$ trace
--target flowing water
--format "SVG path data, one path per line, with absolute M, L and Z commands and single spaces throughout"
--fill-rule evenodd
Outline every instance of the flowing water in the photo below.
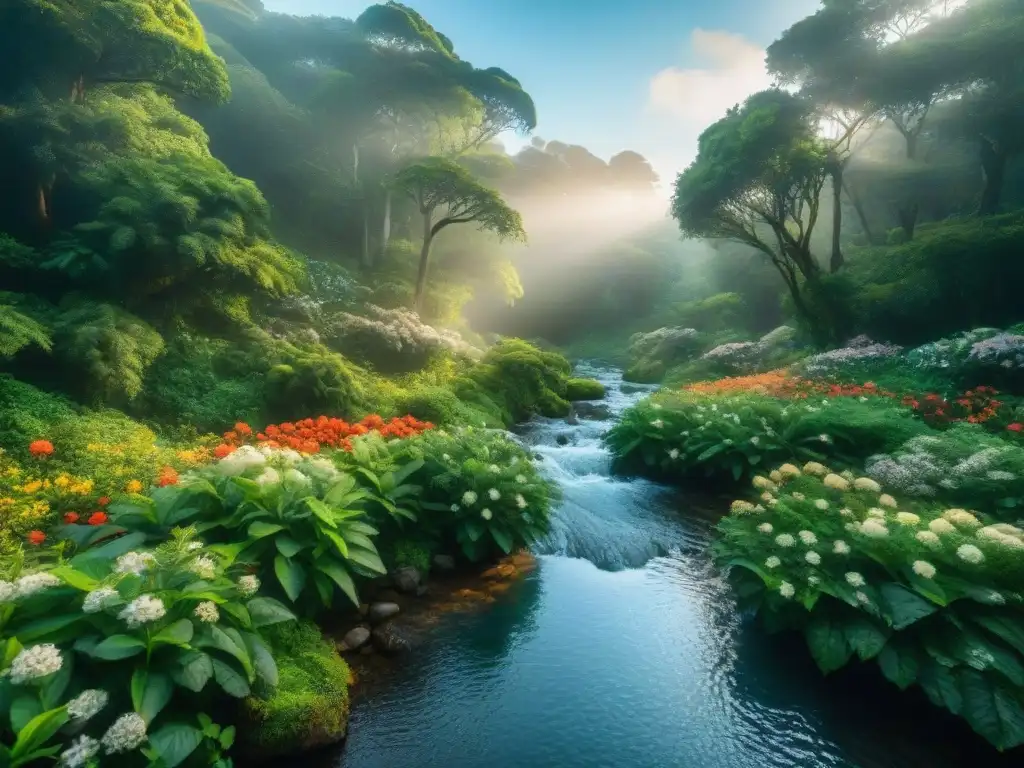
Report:
M 555 514 L 551 536 L 540 550 L 540 567 L 483 612 L 446 616 L 426 646 L 417 648 L 385 681 L 357 699 L 345 748 L 328 762 L 348 768 L 758 768 L 765 766 L 900 768 L 1002 765 L 1002 761 L 961 723 L 934 709 L 916 692 L 900 694 L 867 665 L 824 680 L 798 640 L 770 638 L 737 614 L 727 585 L 707 556 L 712 520 L 699 500 L 641 480 L 614 479 L 599 437 L 613 422 L 537 420 L 521 436 L 541 455 L 546 472 L 563 486 L 564 502 Z M 605 382 L 613 418 L 645 393 L 623 393 L 621 378 L 614 370 L 580 370 Z

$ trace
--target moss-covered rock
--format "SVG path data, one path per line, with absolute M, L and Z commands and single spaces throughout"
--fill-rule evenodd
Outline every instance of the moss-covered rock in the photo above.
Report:
M 571 401 L 595 400 L 604 398 L 605 394 L 605 387 L 601 382 L 594 379 L 570 378 L 567 383 L 565 399 Z
M 327 641 L 316 626 L 309 622 L 273 626 L 266 631 L 279 669 L 279 686 L 266 698 L 249 697 L 243 703 L 243 721 L 239 731 L 240 749 L 248 759 L 259 761 L 294 754 L 340 741 L 346 736 L 349 711 L 348 687 L 350 676 L 349 669 L 332 644 Z
M 625 381 L 637 383 L 659 383 L 664 376 L 666 371 L 664 363 L 657 361 L 649 361 L 645 360 L 631 365 L 624 373 L 623 377 Z

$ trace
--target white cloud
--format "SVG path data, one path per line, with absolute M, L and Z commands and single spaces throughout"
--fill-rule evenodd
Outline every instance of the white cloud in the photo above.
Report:
M 772 84 L 765 68 L 765 50 L 740 35 L 724 31 L 710 31 L 696 28 L 690 36 L 690 49 L 698 64 L 697 68 L 668 67 L 655 74 L 649 82 L 649 107 L 655 112 L 670 115 L 678 122 L 694 130 L 695 137 L 709 125 L 722 117 L 728 109 L 753 93 L 767 88 Z

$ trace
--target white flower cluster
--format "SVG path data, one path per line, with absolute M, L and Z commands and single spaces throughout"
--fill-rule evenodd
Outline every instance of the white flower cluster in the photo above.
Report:
M 1024 335 L 1019 335 L 1007 333 L 999 333 L 993 337 L 974 343 L 968 356 L 969 361 L 985 365 L 996 365 L 1009 369 L 1024 369 Z
M 59 585 L 62 581 L 51 574 L 44 572 L 33 573 L 21 577 L 14 582 L 0 580 L 0 604 L 12 602 L 30 597 L 38 593 Z
M 133 712 L 121 716 L 112 724 L 102 738 L 102 744 L 104 751 L 108 754 L 115 754 L 133 751 L 142 745 L 147 740 L 147 728 L 145 720 L 138 714 Z
M 63 659 L 59 650 L 55 645 L 47 643 L 28 647 L 20 651 L 13 659 L 10 669 L 10 680 L 13 685 L 20 685 L 53 674 L 60 670 L 63 664 Z
M 855 347 L 852 342 L 848 346 L 808 357 L 798 365 L 803 374 L 818 376 L 835 372 L 850 364 L 894 358 L 902 353 L 902 347 L 895 345 L 876 343 L 858 343 Z
M 211 601 L 203 601 L 196 606 L 194 610 L 194 615 L 201 621 L 205 623 L 214 624 L 219 620 L 219 611 L 215 603 Z
M 218 470 L 227 477 L 240 476 L 251 468 L 264 465 L 267 460 L 267 456 L 253 446 L 245 445 L 240 447 L 219 461 L 217 465 Z
M 67 703 L 67 712 L 72 719 L 79 722 L 86 721 L 100 712 L 108 704 L 109 696 L 106 691 L 98 689 L 90 689 L 84 691 L 76 697 Z
M 61 753 L 59 764 L 64 768 L 83 768 L 99 754 L 100 748 L 100 742 L 87 735 L 80 735 L 67 749 Z
M 237 582 L 237 589 L 244 599 L 251 597 L 257 593 L 260 587 L 260 580 L 254 575 L 244 575 L 239 578 Z
M 189 566 L 189 570 L 203 579 L 209 580 L 215 578 L 217 573 L 217 563 L 213 558 L 204 555 L 196 558 Z
M 155 561 L 155 556 L 147 552 L 128 552 L 118 557 L 116 561 L 114 571 L 119 574 L 132 575 L 140 575 L 148 569 Z
M 83 602 L 83 612 L 90 614 L 100 612 L 108 607 L 119 599 L 119 593 L 114 589 L 106 587 L 102 587 L 92 591 L 87 594 Z
M 167 613 L 164 603 L 158 598 L 148 595 L 141 595 L 131 602 L 118 614 L 118 618 L 125 621 L 130 628 L 137 628 L 145 624 L 157 621 Z

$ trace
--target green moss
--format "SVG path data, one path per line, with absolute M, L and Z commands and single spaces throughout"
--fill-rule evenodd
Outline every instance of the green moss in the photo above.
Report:
M 350 673 L 346 664 L 316 626 L 310 623 L 293 623 L 271 627 L 265 633 L 277 662 L 279 673 L 279 686 L 265 699 L 250 697 L 244 701 L 245 726 L 239 732 L 244 750 L 266 757 L 293 754 L 306 749 L 339 741 L 345 735 L 349 710 L 348 682 Z
M 665 365 L 659 361 L 641 361 L 629 367 L 625 372 L 623 376 L 624 380 L 628 382 L 641 383 L 659 383 L 665 374 Z
M 415 568 L 421 573 L 425 574 L 429 572 L 432 558 L 432 550 L 428 543 L 421 540 L 404 539 L 395 542 L 392 548 L 390 559 L 395 568 L 410 566 Z
M 570 378 L 567 383 L 565 399 L 570 401 L 593 400 L 605 398 L 605 388 L 602 383 L 594 379 Z

